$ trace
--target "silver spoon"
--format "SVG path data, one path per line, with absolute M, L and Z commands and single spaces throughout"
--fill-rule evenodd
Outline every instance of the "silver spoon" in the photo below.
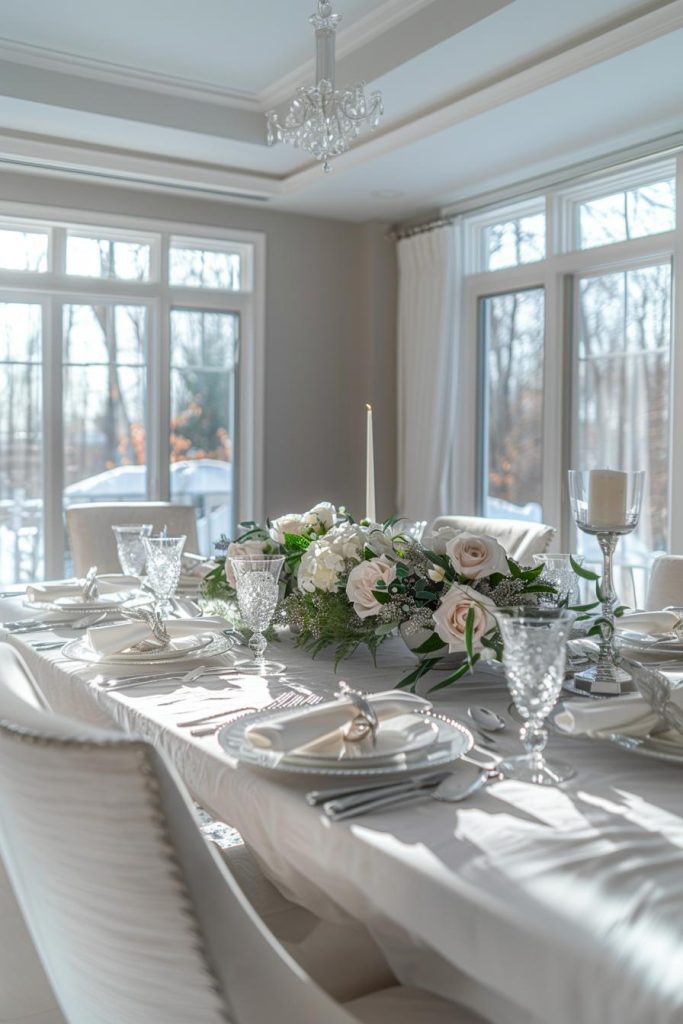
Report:
M 475 724 L 482 730 L 486 732 L 497 732 L 506 729 L 506 722 L 501 716 L 494 711 L 484 706 L 469 706 L 467 712 L 468 715 Z

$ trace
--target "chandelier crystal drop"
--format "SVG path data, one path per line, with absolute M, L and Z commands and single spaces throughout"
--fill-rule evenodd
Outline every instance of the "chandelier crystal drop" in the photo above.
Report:
M 341 19 L 340 15 L 332 12 L 332 4 L 326 0 L 318 0 L 316 12 L 308 19 L 315 29 L 316 45 L 316 85 L 310 88 L 299 87 L 283 122 L 279 121 L 275 110 L 267 114 L 267 139 L 269 146 L 281 141 L 303 149 L 322 162 L 326 173 L 330 170 L 330 158 L 345 153 L 366 123 L 373 129 L 377 127 L 384 112 L 381 93 L 376 91 L 366 97 L 364 81 L 339 91 L 335 85 L 335 51 L 336 29 Z

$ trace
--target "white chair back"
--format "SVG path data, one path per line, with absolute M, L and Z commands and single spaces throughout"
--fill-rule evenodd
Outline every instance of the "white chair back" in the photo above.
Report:
M 185 552 L 196 552 L 198 547 L 196 511 L 194 507 L 161 502 L 139 502 L 135 503 L 98 503 L 74 505 L 66 509 L 66 519 L 74 573 L 82 577 L 92 565 L 97 565 L 99 572 L 121 572 L 112 525 L 119 525 L 151 523 L 156 533 L 167 526 L 169 536 L 186 535 Z
M 226 1024 L 253 1024 L 272 1020 L 284 1024 L 349 1024 L 356 1019 L 314 984 L 270 934 L 212 848 L 201 836 L 183 786 L 163 757 L 142 740 L 73 723 L 36 706 L 14 690 L 0 690 L 0 850 L 55 993 L 69 1024 Z
M 555 528 L 545 524 L 533 523 L 515 520 L 467 516 L 456 516 L 444 515 L 436 518 L 427 529 L 424 542 L 428 545 L 428 537 L 432 532 L 446 526 L 462 531 L 489 536 L 498 541 L 505 550 L 509 557 L 515 559 L 520 565 L 532 565 L 534 555 L 546 553 L 556 532 Z
M 670 606 L 683 607 L 683 556 L 667 555 L 660 555 L 654 562 L 652 566 L 645 605 L 646 610 L 658 610 Z

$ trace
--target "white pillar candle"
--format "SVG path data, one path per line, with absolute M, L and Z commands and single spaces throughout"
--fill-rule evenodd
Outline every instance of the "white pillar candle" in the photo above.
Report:
M 628 474 L 624 472 L 604 469 L 589 471 L 587 521 L 590 526 L 605 528 L 626 526 Z
M 372 407 L 367 405 L 366 466 L 366 510 L 365 515 L 368 520 L 372 522 L 376 522 L 375 497 L 374 451 L 373 432 Z

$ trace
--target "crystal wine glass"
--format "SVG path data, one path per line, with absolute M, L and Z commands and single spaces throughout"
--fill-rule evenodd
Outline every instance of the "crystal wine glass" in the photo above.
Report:
M 544 753 L 547 742 L 547 730 L 543 724 L 556 703 L 564 678 L 567 639 L 576 613 L 563 608 L 545 608 L 532 606 L 498 609 L 496 615 L 503 639 L 503 660 L 509 689 L 516 707 L 524 721 L 520 736 L 526 751 L 525 755 L 505 760 L 499 767 L 504 776 L 542 785 L 556 785 L 572 776 L 575 770 L 569 765 L 545 758 Z
M 582 565 L 584 561 L 584 555 L 560 554 L 538 554 L 533 556 L 535 566 L 543 565 L 544 569 L 539 581 L 554 586 L 556 594 L 539 594 L 539 603 L 543 606 L 553 607 L 567 601 L 571 604 L 577 604 L 580 599 L 579 580 L 571 564 L 572 557 L 578 565 Z
M 137 524 L 135 525 L 113 525 L 112 529 L 115 535 L 119 561 L 124 574 L 138 577 L 142 575 L 147 557 L 142 538 L 150 536 L 153 528 L 152 524 Z
M 162 616 L 167 616 L 171 610 L 171 599 L 177 587 L 181 575 L 182 553 L 187 536 L 183 535 L 176 537 L 169 537 L 163 536 L 142 538 L 146 555 L 147 567 L 147 582 L 157 601 L 156 608 Z
M 279 596 L 279 578 L 284 562 L 284 556 L 251 556 L 230 558 L 235 576 L 237 599 L 244 624 L 253 632 L 248 644 L 257 659 L 263 665 L 267 641 L 264 635 L 273 618 Z

